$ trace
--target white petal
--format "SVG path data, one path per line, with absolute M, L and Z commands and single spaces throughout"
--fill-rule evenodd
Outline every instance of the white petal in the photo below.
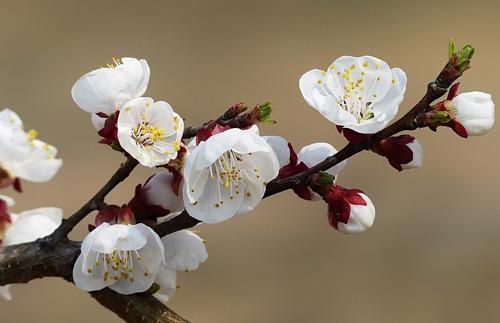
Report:
M 103 266 L 96 266 L 96 269 L 101 269 L 101 271 L 96 273 L 97 272 L 90 273 L 82 271 L 84 256 L 80 254 L 73 268 L 73 280 L 76 286 L 81 289 L 87 291 L 91 291 L 100 290 L 114 283 L 114 279 L 108 279 L 104 280 L 104 276 L 102 270 Z
M 147 237 L 147 242 L 145 246 L 140 250 L 141 257 L 144 264 L 149 271 L 151 273 L 155 274 L 159 273 L 160 269 L 164 267 L 166 263 L 165 258 L 165 252 L 162 241 L 156 232 L 149 227 L 141 223 L 135 225 L 137 230 Z
M 177 273 L 174 269 L 166 268 L 156 277 L 156 283 L 160 284 L 160 289 L 154 296 L 164 302 L 168 302 L 170 298 L 174 295 L 177 286 L 176 282 L 177 278 Z
M 218 223 L 227 220 L 236 214 L 243 200 L 243 193 L 241 190 L 237 195 L 234 189 L 232 196 L 229 188 L 220 187 L 220 185 L 216 180 L 212 180 L 203 191 L 203 193 L 196 202 L 189 202 L 189 198 L 187 194 L 187 187 L 185 183 L 183 187 L 184 203 L 187 212 L 194 218 L 206 223 Z M 219 186 L 221 195 L 219 196 L 217 186 Z
M 11 126 L 20 130 L 24 129 L 23 128 L 23 123 L 19 116 L 15 112 L 7 108 L 0 111 L 0 123 L 2 123 L 6 125 Z
M 92 243 L 91 250 L 103 253 L 110 253 L 114 250 L 137 250 L 142 248 L 147 242 L 147 237 L 140 231 L 138 229 L 136 225 L 120 224 L 106 225 L 104 229 L 97 232 Z
M 134 58 L 122 58 L 122 64 L 112 68 L 101 68 L 90 72 L 82 76 L 74 85 L 71 92 L 74 101 L 80 108 L 88 112 L 93 113 L 103 112 L 109 114 L 120 108 L 124 103 L 144 94 L 149 80 L 150 70 L 145 60 L 138 60 Z
M 119 73 L 109 68 L 100 68 L 83 75 L 74 85 L 71 91 L 71 94 L 74 101 L 80 108 L 90 113 L 97 113 L 102 112 L 107 114 L 111 114 L 120 107 L 120 103 L 124 100 L 130 100 L 134 98 L 133 93 L 127 92 L 127 81 L 123 74 Z
M 419 168 L 422 167 L 423 161 L 423 148 L 416 138 L 414 141 L 406 145 L 412 150 L 413 156 L 413 157 L 412 161 L 406 164 L 401 165 L 403 169 L 415 168 Z
M 166 264 L 168 267 L 177 271 L 191 271 L 197 269 L 200 263 L 203 263 L 208 257 L 207 251 L 202 239 L 199 236 L 188 230 L 181 230 L 161 238 L 165 251 Z
M 92 113 L 91 116 L 91 122 L 96 131 L 99 131 L 103 129 L 105 124 L 106 118 L 100 117 L 99 115 Z
M 261 201 L 265 192 L 265 185 L 260 181 L 254 180 L 249 178 L 249 175 L 245 174 L 243 176 L 243 180 L 245 184 L 244 187 L 244 192 L 242 201 L 237 213 L 237 215 L 241 215 L 246 214 L 253 210 Z
M 5 234 L 3 242 L 4 245 L 13 245 L 33 241 L 51 234 L 62 222 L 62 209 L 48 207 L 46 208 L 39 208 L 23 212 L 15 216 L 16 220 L 10 225 Z
M 280 168 L 284 167 L 290 163 L 290 149 L 288 145 L 288 141 L 284 138 L 279 136 L 263 136 L 264 140 L 270 145 L 276 155 L 277 158 L 279 163 Z
M 198 170 L 209 166 L 217 160 L 221 155 L 230 150 L 240 154 L 246 154 L 260 151 L 269 152 L 273 149 L 260 137 L 250 132 L 246 132 L 237 128 L 233 128 L 212 136 L 204 142 L 205 144 L 200 143 L 195 150 L 199 150 L 199 153 L 189 158 L 196 158 L 193 162 L 194 168 Z

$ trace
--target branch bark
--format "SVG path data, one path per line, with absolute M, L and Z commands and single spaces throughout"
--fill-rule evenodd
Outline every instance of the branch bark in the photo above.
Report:
M 107 195 L 121 182 L 126 179 L 138 164 L 136 160 L 132 158 L 128 158 L 96 194 L 75 213 L 67 219 L 63 220 L 62 224 L 58 228 L 52 235 L 52 238 L 59 240 L 65 238 L 78 223 L 90 213 L 101 208 L 105 205 L 104 200 Z

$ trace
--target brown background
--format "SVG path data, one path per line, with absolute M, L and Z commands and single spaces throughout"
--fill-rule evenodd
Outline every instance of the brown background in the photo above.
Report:
M 340 148 L 344 143 L 331 124 L 305 104 L 298 89 L 298 77 L 308 69 L 327 66 L 333 59 L 344 54 L 377 56 L 406 71 L 409 79 L 406 99 L 400 111 L 408 110 L 423 93 L 427 82 L 435 76 L 445 62 L 448 37 L 453 36 L 459 45 L 469 41 L 478 48 L 472 68 L 462 80 L 462 91 L 483 90 L 498 98 L 497 81 L 500 70 L 498 4 L 478 0 L 467 3 L 428 1 L 189 1 L 0 1 L 0 106 L 15 108 L 28 126 L 38 129 L 41 138 L 57 146 L 65 164 L 56 178 L 48 184 L 25 184 L 25 194 L 8 193 L 18 200 L 17 210 L 46 206 L 61 206 L 69 216 L 101 185 L 122 160 L 119 155 L 95 143 L 97 139 L 87 115 L 72 102 L 69 91 L 75 80 L 83 73 L 111 61 L 112 56 L 146 57 L 153 71 L 147 95 L 168 101 L 193 126 L 221 113 L 229 105 L 242 100 L 250 104 L 272 100 L 278 125 L 262 128 L 262 133 L 285 135 L 298 147 L 316 141 L 327 141 Z M 498 160 L 500 152 L 498 127 L 485 137 L 462 140 L 445 128 L 436 135 L 425 129 L 417 134 L 425 149 L 424 168 L 399 174 L 381 158 L 368 152 L 353 157 L 338 183 L 363 189 L 373 200 L 378 211 L 375 226 L 363 235 L 345 236 L 327 227 L 324 204 L 301 201 L 288 192 L 264 201 L 252 215 L 201 228 L 203 237 L 208 240 L 209 260 L 196 272 L 180 275 L 180 289 L 169 306 L 195 322 L 498 322 L 500 318 L 500 206 Z M 116 316 L 100 307 L 89 295 L 58 279 L 44 279 L 13 287 L 14 302 L 0 301 L 0 322 L 119 322 Z M 134 185 L 146 179 L 152 170 L 140 169 L 110 196 L 109 202 L 123 203 L 131 196 Z M 73 237 L 82 239 L 85 225 Z

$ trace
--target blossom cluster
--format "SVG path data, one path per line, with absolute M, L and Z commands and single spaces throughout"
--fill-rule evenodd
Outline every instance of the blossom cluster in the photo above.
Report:
M 38 132 L 33 129 L 26 131 L 20 117 L 10 109 L 3 109 L 0 114 L 0 189 L 12 186 L 18 191 L 22 192 L 21 179 L 37 183 L 47 182 L 53 178 L 62 165 L 62 160 L 57 158 L 57 148 L 37 139 Z M 51 207 L 38 208 L 13 214 L 11 208 L 15 206 L 15 202 L 13 198 L 0 194 L 0 246 L 9 246 L 33 241 L 51 234 L 60 224 L 62 220 L 62 209 Z M 0 286 L 0 295 L 9 300 L 12 298 L 9 290 L 10 285 Z
M 73 268 L 73 279 L 76 286 L 88 292 L 108 288 L 122 294 L 150 293 L 167 302 L 176 290 L 178 272 L 195 270 L 208 258 L 205 243 L 194 231 L 182 230 L 161 237 L 154 229 L 160 224 L 184 213 L 205 224 L 219 223 L 253 211 L 265 196 L 267 185 L 272 181 L 284 180 L 311 171 L 311 176 L 293 187 L 294 194 L 307 201 L 325 201 L 329 226 L 340 232 L 348 234 L 363 232 L 374 224 L 375 208 L 371 199 L 361 190 L 342 187 L 338 182 L 339 175 L 348 163 L 344 157 L 327 170 L 317 171 L 317 165 L 334 159 L 342 153 L 326 142 L 317 142 L 301 147 L 297 154 L 290 140 L 280 136 L 262 136 L 258 124 L 272 124 L 270 117 L 271 105 L 266 103 L 245 114 L 246 106 L 239 104 L 232 107 L 219 119 L 206 123 L 190 136 L 185 133 L 184 120 L 168 102 L 144 96 L 150 80 L 150 69 L 147 60 L 125 57 L 85 74 L 74 83 L 71 94 L 76 105 L 90 114 L 90 119 L 100 137 L 99 143 L 107 145 L 145 167 L 159 170 L 142 184 L 138 184 L 128 203 L 117 205 L 102 204 L 81 245 L 81 251 Z M 370 56 L 342 56 L 334 61 L 326 70 L 314 69 L 301 75 L 299 87 L 306 103 L 335 125 L 337 130 L 353 145 L 361 143 L 388 126 L 396 116 L 406 90 L 407 76 L 401 68 L 392 68 L 383 60 Z M 21 192 L 21 181 L 46 182 L 54 176 L 63 162 L 55 157 L 58 149 L 37 139 L 36 130 L 25 131 L 22 121 L 13 111 L 6 109 L 0 112 L 0 188 L 12 186 Z M 494 104 L 489 94 L 481 92 L 458 93 L 458 84 L 451 88 L 447 99 L 430 106 L 417 122 L 434 130 L 439 126 L 447 126 L 463 137 L 482 135 L 490 130 L 494 121 Z M 16 214 L 11 212 L 14 200 L 0 194 L 0 244 L 5 246 L 32 241 L 50 235 L 62 222 L 62 210 L 55 208 L 41 208 Z M 423 147 L 414 136 L 403 135 L 386 137 L 373 143 L 368 149 L 386 158 L 391 166 L 398 170 L 421 167 L 423 163 Z M 0 292 L 10 298 L 5 286 Z

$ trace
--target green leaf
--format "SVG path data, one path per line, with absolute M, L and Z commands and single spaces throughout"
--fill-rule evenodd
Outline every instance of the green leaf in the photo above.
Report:
M 451 37 L 449 40 L 448 55 L 450 60 L 451 59 L 455 51 L 455 44 L 453 39 Z

